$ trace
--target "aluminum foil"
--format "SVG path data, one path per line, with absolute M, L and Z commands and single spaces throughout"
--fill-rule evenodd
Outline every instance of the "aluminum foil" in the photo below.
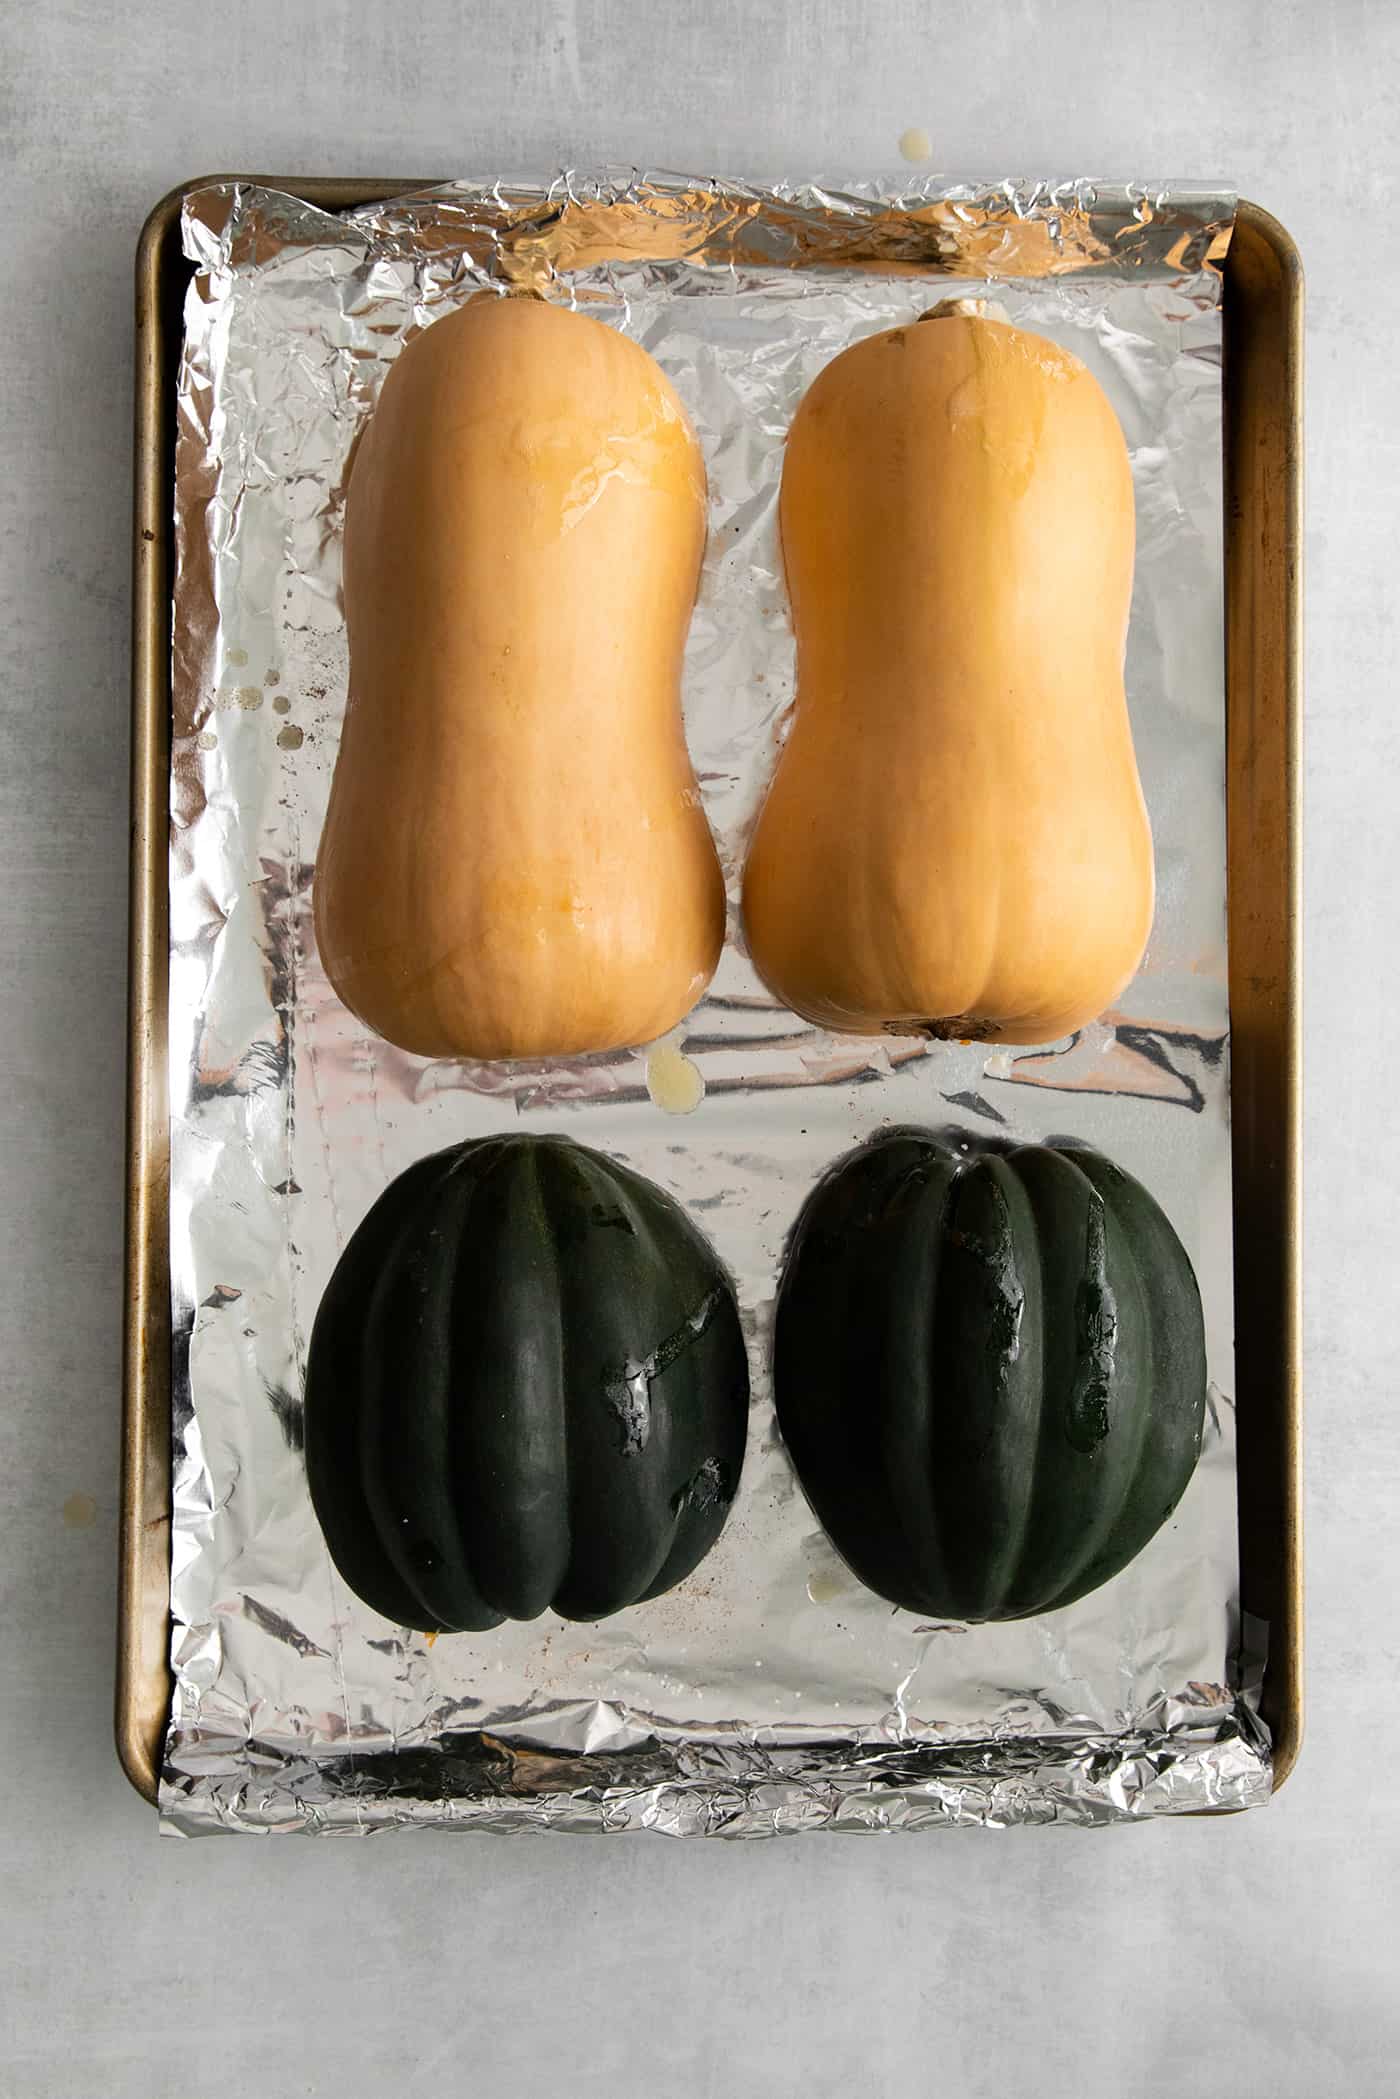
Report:
M 408 1822 L 720 1833 L 1119 1818 L 1259 1803 L 1269 1792 L 1269 1750 L 1237 1606 L 1224 871 L 1220 281 L 1230 198 L 1086 184 L 825 193 L 607 173 L 540 186 L 461 183 L 336 218 L 249 185 L 211 185 L 188 202 L 183 237 L 192 265 L 179 389 L 171 961 L 172 1279 L 176 1337 L 172 1710 L 161 1795 L 168 1830 L 368 1829 Z M 645 343 L 685 399 L 704 449 L 710 492 L 709 550 L 685 662 L 687 732 L 730 888 L 730 938 L 709 995 L 667 1043 L 560 1063 L 496 1065 L 415 1059 L 370 1036 L 331 994 L 317 960 L 309 900 L 347 678 L 338 568 L 346 458 L 390 363 L 410 335 L 487 284 L 575 303 Z M 744 956 L 735 911 L 742 858 L 793 698 L 793 648 L 777 554 L 776 501 L 785 432 L 805 386 L 853 338 L 914 317 L 936 297 L 979 292 L 1084 358 L 1109 392 L 1132 450 L 1140 538 L 1126 676 L 1156 846 L 1159 898 L 1149 955 L 1120 1008 L 1064 1044 L 1029 1051 L 826 1035 L 773 1004 Z M 751 1353 L 753 1407 L 743 1484 L 720 1544 L 681 1588 L 595 1626 L 541 1620 L 433 1640 L 381 1621 L 346 1590 L 328 1560 L 307 1495 L 299 1436 L 306 1338 L 319 1296 L 347 1236 L 392 1176 L 435 1147 L 516 1125 L 566 1132 L 626 1160 L 686 1203 L 735 1275 Z M 920 1620 L 861 1589 L 820 1533 L 773 1424 L 767 1342 L 784 1239 L 811 1184 L 836 1156 L 889 1122 L 1096 1143 L 1148 1184 L 1171 1215 L 1201 1277 L 1212 1383 L 1203 1459 L 1175 1518 L 1122 1575 L 1069 1609 L 1023 1623 L 974 1627 Z

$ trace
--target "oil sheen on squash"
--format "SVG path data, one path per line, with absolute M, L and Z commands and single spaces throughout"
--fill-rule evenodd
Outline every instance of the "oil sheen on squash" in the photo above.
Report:
M 1134 976 L 1151 928 L 1154 888 L 1152 841 L 1135 760 L 1122 674 L 1134 559 L 1134 498 L 1126 443 L 1108 400 L 1083 363 L 1053 343 L 992 319 L 952 311 L 874 336 L 839 355 L 808 389 L 789 435 L 780 499 L 781 540 L 797 644 L 796 712 L 747 860 L 742 904 L 748 945 L 759 974 L 785 1003 L 815 1023 L 854 1033 L 895 1032 L 1023 1043 L 1052 1041 L 1097 1017 Z
M 1123 1570 L 1175 1510 L 1198 1461 L 1206 1404 L 1206 1359 L 1200 1295 L 1187 1253 L 1152 1195 L 1113 1162 L 1084 1147 L 983 1148 L 918 1131 L 893 1131 L 849 1156 L 813 1191 L 794 1232 L 776 1306 L 774 1377 L 779 1425 L 806 1494 L 831 1541 L 863 1583 L 893 1603 L 935 1617 L 976 1622 L 1023 1617 L 1062 1608 Z
M 633 1171 L 568 1139 L 512 1132 L 459 1145 L 415 1164 L 391 1183 L 350 1238 L 318 1308 L 307 1361 L 304 1444 L 310 1493 L 334 1562 L 352 1591 L 391 1621 L 426 1631 L 480 1630 L 552 1609 L 571 1619 L 594 1620 L 668 1591 L 699 1563 L 720 1533 L 739 1483 L 747 1426 L 748 1372 L 733 1286 L 711 1248 L 674 1199 Z
M 595 319 L 529 298 L 482 294 L 411 342 L 392 367 L 353 461 L 345 514 L 344 593 L 350 650 L 350 691 L 314 887 L 319 954 L 334 989 L 359 1017 L 397 1046 L 422 1055 L 487 1059 L 573 1054 L 639 1044 L 664 1034 L 693 1006 L 715 968 L 724 929 L 723 882 L 682 733 L 679 673 L 705 536 L 705 478 L 697 442 L 673 388 L 645 350 Z

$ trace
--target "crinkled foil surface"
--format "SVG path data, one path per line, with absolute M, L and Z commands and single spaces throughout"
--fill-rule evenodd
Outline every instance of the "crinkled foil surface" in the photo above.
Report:
M 1224 868 L 1220 261 L 1233 215 L 1228 197 L 1088 185 L 781 191 L 607 172 L 543 185 L 459 183 L 337 218 L 249 185 L 208 186 L 187 204 L 183 239 L 193 264 L 179 390 L 171 959 L 172 1281 L 176 1333 L 172 1711 L 161 1794 L 167 1830 L 367 1830 L 408 1823 L 722 1834 L 1114 1819 L 1263 1801 L 1270 1761 L 1240 1622 L 1235 1508 Z M 668 1044 L 553 1065 L 482 1065 L 414 1059 L 366 1033 L 329 991 L 316 956 L 309 900 L 347 679 L 338 572 L 347 453 L 407 337 L 487 284 L 574 302 L 644 343 L 677 385 L 702 441 L 710 484 L 710 546 L 685 664 L 687 733 L 730 887 L 730 937 L 710 993 Z M 793 647 L 779 568 L 776 501 L 785 433 L 804 388 L 842 346 L 956 293 L 990 292 L 1013 320 L 1072 347 L 1106 386 L 1133 455 L 1139 533 L 1127 689 L 1156 843 L 1159 901 L 1148 959 L 1119 1009 L 1064 1045 L 1030 1050 L 830 1037 L 773 1004 L 743 955 L 735 910 L 743 855 L 793 699 Z M 432 1641 L 376 1618 L 335 1576 L 307 1498 L 299 1424 L 306 1340 L 318 1298 L 349 1233 L 393 1175 L 433 1148 L 513 1126 L 572 1134 L 631 1163 L 687 1204 L 737 1279 L 754 1389 L 748 1455 L 736 1505 L 716 1549 L 678 1590 L 598 1625 L 541 1620 Z M 818 1531 L 775 1430 L 766 1353 L 784 1237 L 820 1171 L 889 1122 L 1096 1143 L 1155 1191 L 1194 1259 L 1205 1301 L 1212 1388 L 1204 1456 L 1175 1518 L 1122 1575 L 1069 1609 L 1028 1622 L 975 1627 L 922 1621 L 861 1589 Z

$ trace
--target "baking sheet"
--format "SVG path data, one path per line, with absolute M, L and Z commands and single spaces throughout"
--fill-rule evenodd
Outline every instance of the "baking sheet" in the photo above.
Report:
M 1100 188 L 840 198 L 602 176 L 535 193 L 469 184 L 339 220 L 249 186 L 210 188 L 187 205 L 186 243 L 200 268 L 187 307 L 178 476 L 171 992 L 173 1296 L 177 1352 L 173 1579 L 175 1691 L 162 1799 L 170 1827 L 361 1827 L 421 1819 L 760 1832 L 789 1825 L 1111 1817 L 1163 1808 L 1246 1805 L 1268 1793 L 1268 1758 L 1239 1651 L 1231 1352 L 1221 633 L 1219 257 L 1230 201 Z M 1127 683 L 1158 858 L 1158 916 L 1146 964 L 1118 1012 L 1056 1052 L 837 1039 L 803 1027 L 766 997 L 732 936 L 713 987 L 673 1044 L 704 1078 L 705 1099 L 691 1116 L 664 1112 L 674 1058 L 644 1052 L 546 1067 L 445 1065 L 402 1056 L 363 1032 L 327 989 L 315 960 L 308 896 L 344 687 L 337 534 L 348 444 L 405 334 L 492 280 L 572 299 L 642 340 L 674 379 L 698 427 L 711 481 L 710 551 L 686 661 L 686 726 L 732 894 L 791 694 L 792 650 L 776 557 L 775 502 L 783 435 L 803 388 L 838 348 L 990 277 L 1010 318 L 1062 340 L 1092 365 L 1125 423 L 1138 491 L 1139 550 Z M 755 1376 L 749 1454 L 736 1511 L 714 1552 L 679 1591 L 597 1627 L 538 1622 L 429 1643 L 375 1619 L 334 1578 L 306 1499 L 297 1438 L 304 1335 L 339 1246 L 388 1179 L 428 1149 L 514 1124 L 571 1133 L 624 1158 L 687 1202 L 737 1277 Z M 859 1590 L 816 1530 L 774 1431 L 765 1348 L 783 1239 L 813 1179 L 836 1154 L 889 1121 L 1095 1141 L 1154 1189 L 1194 1257 L 1205 1298 L 1213 1398 L 1201 1467 L 1176 1517 L 1124 1575 L 1068 1611 L 1013 1627 L 928 1626 Z

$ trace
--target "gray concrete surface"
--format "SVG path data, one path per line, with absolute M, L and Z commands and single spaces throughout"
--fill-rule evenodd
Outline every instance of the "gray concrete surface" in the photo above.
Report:
M 459 2092 L 524 2095 L 943 2093 L 961 2099 L 1221 2090 L 1268 2099 L 1394 2092 L 1400 2028 L 1397 1608 L 1400 1480 L 1400 1124 L 1387 1085 L 1398 1022 L 1400 722 L 1396 694 L 1400 129 L 1400 13 L 1359 0 L 1160 6 L 918 0 L 713 0 L 362 8 L 343 0 L 0 7 L 0 12 L 0 1333 L 0 2089 L 7 2099 Z M 612 157 L 736 172 L 888 172 L 913 128 L 948 169 L 1223 178 L 1278 213 L 1301 243 L 1311 286 L 1309 418 L 1307 1321 L 1311 1717 L 1302 1766 L 1269 1811 L 1225 1824 L 736 1847 L 586 1840 L 166 1843 L 116 1767 L 110 1736 L 118 1386 L 132 248 L 147 207 L 176 180 L 211 167 L 357 173 L 473 172 Z

